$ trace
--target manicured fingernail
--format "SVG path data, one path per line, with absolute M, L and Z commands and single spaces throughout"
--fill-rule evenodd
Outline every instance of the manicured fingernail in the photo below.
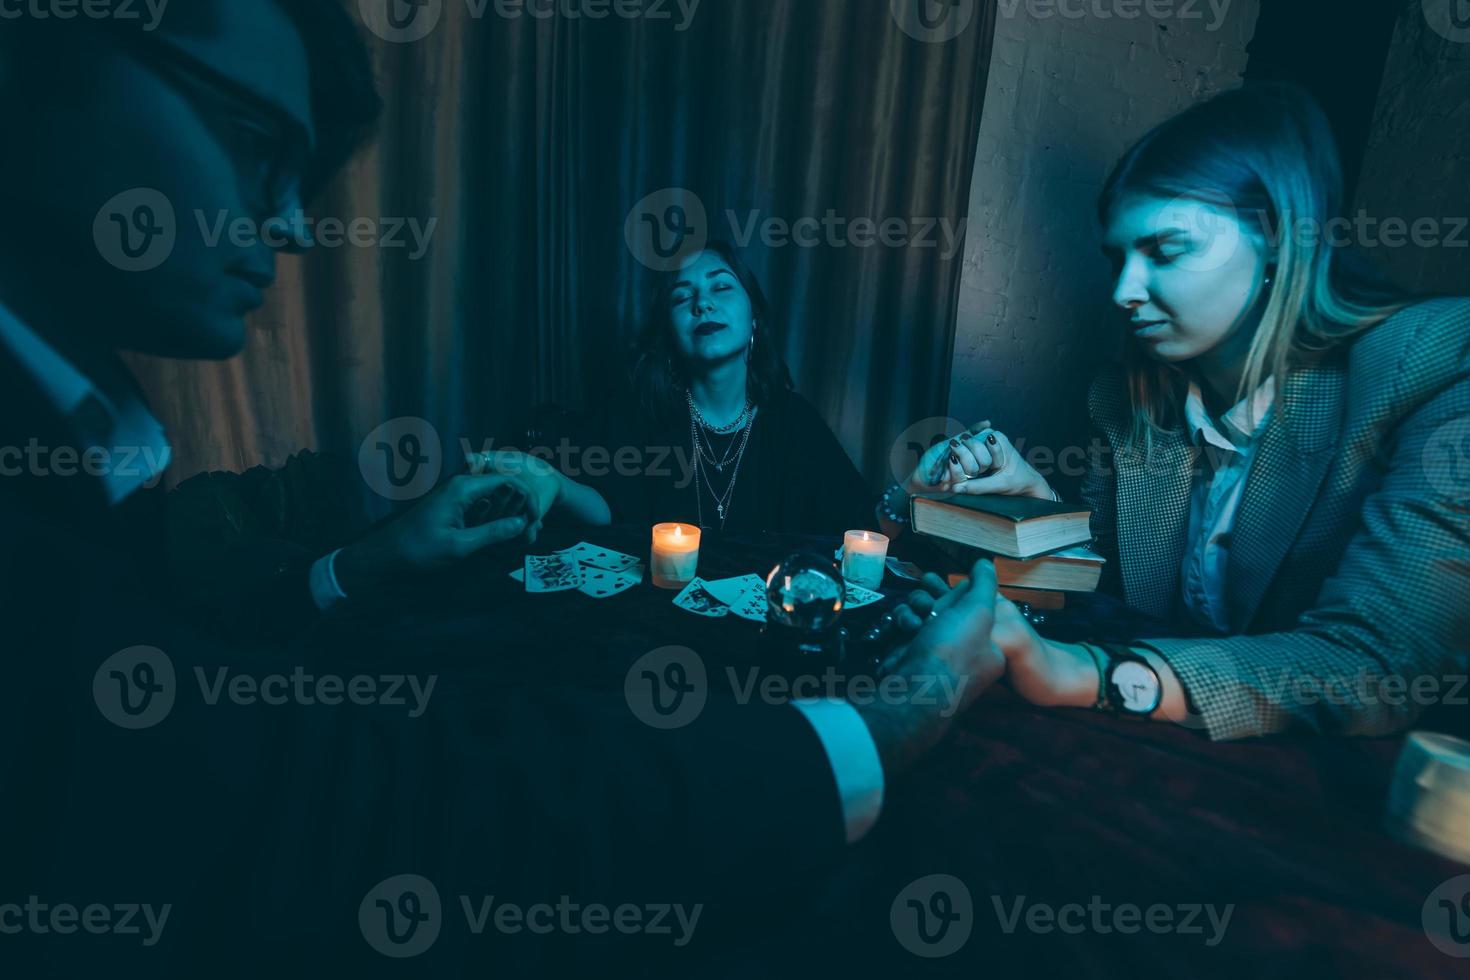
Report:
M 988 436 L 987 441 L 988 444 L 993 445 L 997 445 L 997 437 L 993 433 Z
M 956 452 L 951 452 L 949 456 L 950 461 L 953 465 L 957 466 L 961 465 L 961 461 Z

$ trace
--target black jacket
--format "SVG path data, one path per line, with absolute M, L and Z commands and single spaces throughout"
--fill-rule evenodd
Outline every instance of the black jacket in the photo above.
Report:
M 506 692 L 481 679 L 440 677 L 431 710 L 414 719 L 401 709 L 209 704 L 205 692 L 220 670 L 261 675 L 339 663 L 343 672 L 413 673 L 406 652 L 292 649 L 242 654 L 215 650 L 182 627 L 160 570 L 162 526 L 139 515 L 143 499 L 109 510 L 86 478 L 42 478 L 28 473 L 0 478 L 0 613 L 5 623 L 0 718 L 0 928 L 14 922 L 5 903 L 173 907 L 159 942 L 146 947 L 138 936 L 30 929 L 0 935 L 0 976 L 140 976 L 487 975 L 543 974 L 569 961 L 606 966 L 607 942 L 470 933 L 458 895 L 492 895 L 514 902 L 706 903 L 706 925 L 724 897 L 738 899 L 839 857 L 845 836 L 834 778 L 816 734 L 794 708 L 710 703 L 687 728 L 662 733 L 638 722 L 620 698 L 557 690 Z M 358 917 L 378 915 L 368 893 L 380 882 L 403 873 L 428 878 L 441 896 L 443 926 L 435 945 L 411 964 L 384 957 L 369 946 Z M 19 370 L 0 353 L 0 446 L 65 442 L 64 429 Z M 118 715 L 125 690 L 134 709 L 145 703 L 135 665 L 108 659 L 139 646 L 151 647 L 153 698 L 140 716 Z M 108 718 L 146 718 L 171 698 L 171 708 L 155 725 L 129 730 Z

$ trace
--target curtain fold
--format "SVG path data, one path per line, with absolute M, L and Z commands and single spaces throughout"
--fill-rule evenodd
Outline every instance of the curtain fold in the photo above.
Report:
M 539 403 L 594 411 L 624 367 L 651 289 L 652 274 L 624 235 L 634 204 L 665 188 L 680 188 L 704 205 L 707 236 L 733 239 L 764 284 L 785 333 L 785 349 L 799 390 L 817 406 L 875 488 L 888 480 L 889 444 L 906 426 L 945 411 L 971 174 L 995 15 L 994 0 L 704 0 L 684 32 L 672 2 L 673 20 L 499 17 L 488 7 L 447 0 L 438 28 L 413 44 L 373 40 L 379 82 L 387 107 L 376 139 L 311 208 L 315 219 L 371 219 L 380 238 L 397 225 L 400 245 L 326 247 L 281 263 L 280 282 L 253 322 L 245 356 L 224 364 L 180 364 L 135 357 L 134 365 L 176 444 L 175 480 L 203 470 L 279 464 L 302 447 L 355 456 L 366 433 L 396 416 L 424 417 L 439 431 L 446 453 L 509 430 Z M 894 11 L 905 3 L 968 9 L 967 29 L 942 43 L 922 40 L 901 28 Z M 821 222 L 818 245 L 776 244 L 760 233 L 804 219 Z M 852 224 L 902 221 L 905 246 L 858 243 L 878 236 Z M 419 256 L 408 221 L 433 232 Z

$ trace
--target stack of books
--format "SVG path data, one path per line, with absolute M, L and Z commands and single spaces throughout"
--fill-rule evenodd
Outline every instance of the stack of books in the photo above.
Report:
M 982 552 L 993 557 L 1001 592 L 1010 599 L 1044 609 L 1063 608 L 1067 592 L 1095 592 L 1101 577 L 1104 559 L 1083 546 L 1091 540 L 1090 512 L 1073 505 L 1024 497 L 993 495 L 952 495 L 940 497 L 914 497 L 911 507 L 911 526 L 915 532 L 931 538 L 954 557 L 969 564 Z

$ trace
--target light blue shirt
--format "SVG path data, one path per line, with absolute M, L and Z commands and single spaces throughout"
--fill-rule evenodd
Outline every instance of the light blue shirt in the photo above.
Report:
M 1207 413 L 1199 384 L 1192 382 L 1183 408 L 1190 439 L 1203 456 L 1203 474 L 1211 474 L 1194 481 L 1181 580 L 1182 601 L 1192 620 L 1223 635 L 1231 629 L 1225 599 L 1227 573 L 1233 528 L 1258 441 L 1270 414 L 1274 397 L 1273 381 L 1269 379 L 1252 395 L 1228 410 L 1217 423 Z

